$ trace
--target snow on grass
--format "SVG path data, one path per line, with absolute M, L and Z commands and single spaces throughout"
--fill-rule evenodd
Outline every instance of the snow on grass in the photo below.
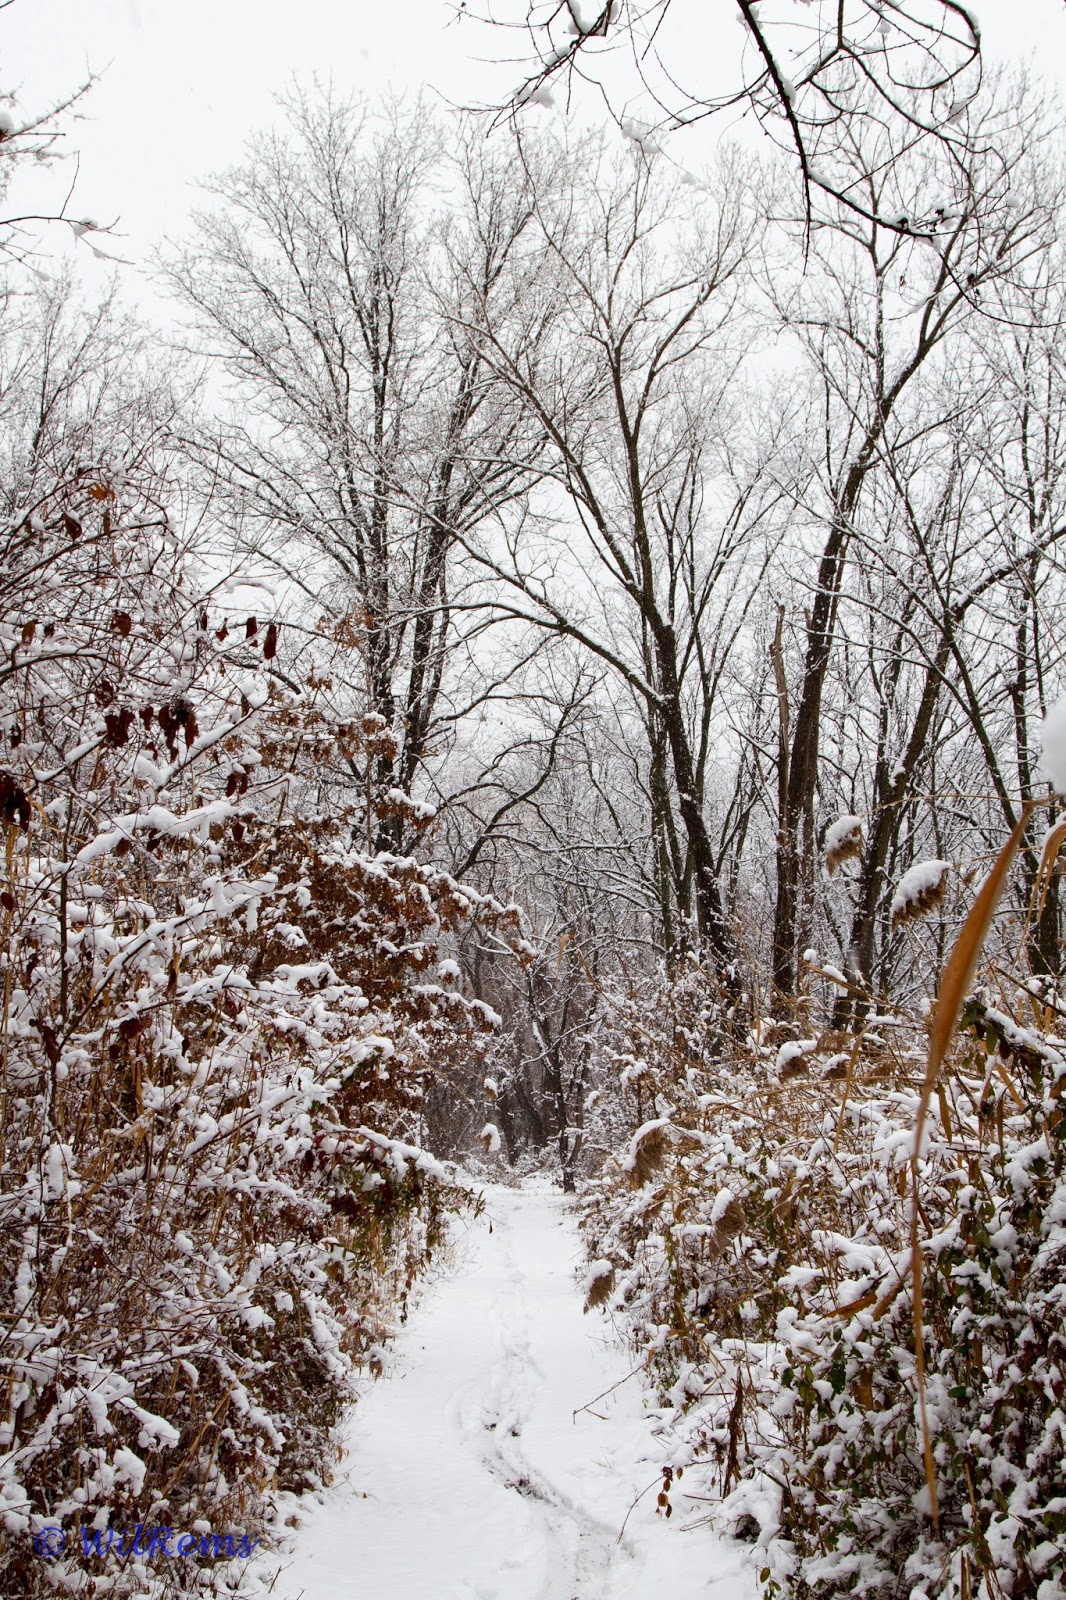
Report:
M 817 1039 L 810 1038 L 806 1039 L 787 1041 L 781 1045 L 777 1053 L 775 1064 L 775 1070 L 778 1074 L 785 1068 L 807 1056 L 817 1048 Z

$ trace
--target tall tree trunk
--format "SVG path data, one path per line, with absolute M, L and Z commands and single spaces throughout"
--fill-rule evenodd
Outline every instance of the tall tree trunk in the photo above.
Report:
M 925 750 L 950 651 L 947 633 L 941 637 L 935 658 L 927 665 L 921 696 L 904 754 L 892 769 L 889 765 L 887 749 L 883 743 L 878 755 L 873 804 L 851 926 L 847 959 L 847 973 L 868 991 L 872 983 L 879 907 L 883 896 L 886 863 L 901 826 L 905 798 Z M 861 996 L 844 995 L 837 1001 L 831 1023 L 836 1029 L 859 1025 L 868 1005 Z
M 681 702 L 675 635 L 671 626 L 656 615 L 649 620 L 654 641 L 661 694 L 660 712 L 670 751 L 679 809 L 691 855 L 694 875 L 697 924 L 701 940 L 711 953 L 715 968 L 729 997 L 736 999 L 740 990 L 738 954 L 733 933 L 726 920 L 720 890 L 716 857 L 697 794 L 695 765 Z
M 879 358 L 878 405 L 844 478 L 818 568 L 816 590 L 807 625 L 802 685 L 793 725 L 784 820 L 779 825 L 778 875 L 774 920 L 772 970 L 776 1009 L 788 1010 L 795 998 L 797 982 L 797 935 L 800 907 L 800 890 L 805 867 L 814 872 L 810 855 L 813 842 L 813 811 L 818 771 L 820 722 L 823 691 L 835 636 L 842 582 L 849 551 L 855 513 L 867 476 L 873 467 L 895 405 L 913 376 L 944 333 L 944 317 L 935 320 L 933 312 L 947 276 L 943 275 L 927 304 L 915 348 L 887 389 L 882 386 L 883 358 Z M 806 820 L 806 860 L 799 829 Z
M 1039 826 L 1034 815 L 1030 820 L 1021 854 L 1021 863 L 1026 896 L 1036 912 L 1028 928 L 1027 951 L 1031 969 L 1036 975 L 1058 977 L 1062 969 L 1062 953 L 1059 932 L 1059 878 L 1051 875 L 1041 900 Z M 1020 792 L 1023 799 L 1032 798 L 1033 778 L 1027 706 L 1029 691 L 1029 598 L 1026 594 L 1015 632 L 1015 675 L 1009 686 L 1015 729 L 1016 754 Z M 1035 590 L 1037 562 L 1033 561 L 1030 572 L 1030 586 Z
M 819 566 L 817 589 L 806 632 L 806 645 L 801 693 L 796 710 L 787 767 L 787 782 L 778 785 L 784 792 L 783 814 L 778 818 L 777 883 L 773 931 L 772 974 L 775 1010 L 787 1009 L 795 997 L 797 972 L 796 948 L 802 869 L 800 828 L 813 803 L 819 755 L 819 726 L 823 691 L 835 630 L 840 588 L 850 539 L 850 516 L 862 481 L 853 467 L 845 497 L 826 543 Z
M 662 936 L 668 970 L 673 970 L 683 947 L 683 934 L 679 936 L 674 914 L 674 887 L 670 850 L 668 817 L 670 801 L 666 769 L 666 737 L 657 718 L 651 733 L 650 787 L 653 862 Z

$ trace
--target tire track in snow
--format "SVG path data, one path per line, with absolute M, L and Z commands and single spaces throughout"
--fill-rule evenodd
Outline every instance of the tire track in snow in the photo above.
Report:
M 582 1253 L 566 1203 L 551 1189 L 489 1189 L 487 1214 L 468 1230 L 453 1271 L 428 1287 L 396 1347 L 388 1376 L 369 1387 L 346 1428 L 346 1453 L 336 1484 L 324 1496 L 298 1501 L 300 1522 L 289 1557 L 260 1566 L 275 1600 L 662 1600 L 754 1600 L 758 1591 L 744 1553 L 702 1529 L 687 1532 L 654 1516 L 654 1494 L 647 1494 L 630 1516 L 623 1542 L 618 1535 L 636 1494 L 655 1483 L 660 1454 L 641 1406 L 640 1390 L 604 1318 L 583 1315 L 573 1270 Z M 578 1409 L 616 1384 L 592 1414 Z

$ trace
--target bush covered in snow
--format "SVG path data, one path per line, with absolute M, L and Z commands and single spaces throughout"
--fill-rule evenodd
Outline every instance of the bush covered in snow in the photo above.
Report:
M 389 737 L 375 717 L 344 723 L 329 715 L 314 682 L 281 669 L 285 629 L 276 618 L 231 616 L 192 579 L 190 550 L 162 507 L 168 487 L 142 462 L 100 461 L 22 484 L 2 536 L 0 616 L 5 665 L 0 691 L 0 796 L 6 839 L 0 901 L 5 1046 L 0 1114 L 0 1337 L 6 1393 L 0 1416 L 0 1589 L 32 1596 L 87 1579 L 83 1557 L 49 1566 L 32 1553 L 31 1535 L 44 1524 L 257 1526 L 266 1491 L 320 1481 L 336 1458 L 331 1435 L 360 1364 L 374 1357 L 461 1195 L 449 1173 L 419 1150 L 425 1078 L 460 1052 L 474 1058 L 493 1021 L 485 1007 L 431 981 L 439 937 L 476 914 L 506 941 L 516 917 L 437 871 L 372 847 L 379 820 L 404 799 L 375 788 L 372 775 Z M 323 777 L 335 768 L 367 775 L 339 797 Z M 143 1582 L 132 1562 L 111 1593 Z
M 596 1290 L 589 1301 L 620 1313 L 657 1382 L 666 1426 L 681 1435 L 673 1465 L 690 1468 L 670 1492 L 707 1496 L 722 1527 L 757 1533 L 765 1592 L 804 1599 L 848 1594 L 966 1596 L 987 1592 L 1051 1600 L 1066 1583 L 1063 1396 L 1066 1392 L 1066 1208 L 1060 1095 L 1066 1069 L 1054 1008 L 1038 1005 L 1034 1029 L 1032 993 L 1019 993 L 1017 1017 L 978 995 L 967 1006 L 950 1073 L 934 1097 L 918 1174 L 921 1303 L 916 1317 L 910 1269 L 912 1151 L 925 1042 L 920 1024 L 899 1018 L 889 1046 L 826 1035 L 814 1043 L 804 1075 L 777 1081 L 773 1030 L 757 1029 L 744 1045 L 706 1051 L 692 1028 L 693 978 L 662 994 L 654 1025 L 645 1007 L 639 1020 L 641 1106 L 631 1076 L 625 1089 L 637 1130 L 586 1195 L 584 1216 Z M 932 1506 L 923 1454 L 915 1328 L 920 1327 L 936 1495 Z M 709 984 L 704 1016 L 715 1013 Z

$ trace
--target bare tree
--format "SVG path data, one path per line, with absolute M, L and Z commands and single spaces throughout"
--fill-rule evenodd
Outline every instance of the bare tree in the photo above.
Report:
M 469 127 L 450 144 L 423 106 L 391 109 L 378 118 L 326 92 L 288 97 L 289 132 L 252 140 L 247 163 L 209 185 L 218 206 L 199 215 L 195 236 L 167 265 L 167 278 L 190 308 L 202 345 L 229 377 L 231 403 L 220 427 L 190 431 L 187 444 L 245 548 L 264 555 L 306 599 L 311 623 L 325 612 L 327 629 L 359 642 L 366 680 L 351 687 L 355 704 L 381 718 L 395 744 L 378 755 L 376 783 L 406 793 L 447 732 L 452 715 L 447 674 L 463 612 L 453 565 L 458 542 L 526 493 L 537 474 L 541 442 L 487 365 L 480 341 L 469 332 L 472 304 L 490 305 L 523 346 L 538 340 L 529 189 Z M 449 195 L 445 216 L 435 216 L 434 185 Z M 381 843 L 396 845 L 401 837 L 399 822 L 387 824 Z M 470 650 L 483 620 L 475 614 L 467 641 Z
M 954 181 L 928 151 L 911 160 L 905 124 L 891 129 L 856 121 L 846 142 L 854 192 L 862 206 L 844 208 L 813 231 L 812 256 L 819 264 L 818 277 L 804 276 L 790 297 L 776 281 L 771 291 L 785 324 L 801 336 L 812 359 L 822 397 L 824 451 L 820 505 L 810 502 L 814 529 L 825 529 L 806 611 L 798 693 L 790 710 L 788 744 L 783 748 L 772 978 L 781 1004 L 795 995 L 797 942 L 802 940 L 803 904 L 810 901 L 823 692 L 837 634 L 845 575 L 864 498 L 899 446 L 935 426 L 936 419 L 911 402 L 919 380 L 964 325 L 995 295 L 1000 315 L 1029 317 L 1027 277 L 1047 242 L 1047 199 L 1033 193 L 1013 198 L 993 236 L 984 224 L 1003 201 L 1001 156 L 976 152 L 944 197 L 941 230 L 919 244 L 882 225 L 883 215 L 920 210 L 933 186 Z M 1044 112 L 1034 103 L 1018 116 L 1003 96 L 1004 110 L 988 110 L 988 150 L 1012 143 L 1019 171 L 1031 158 Z
M 741 210 L 742 173 L 723 175 L 720 210 L 692 202 L 682 243 L 665 245 L 683 210 L 678 190 L 658 184 L 645 158 L 613 168 L 601 155 L 580 195 L 561 208 L 539 198 L 535 222 L 566 286 L 553 345 L 535 363 L 511 343 L 486 306 L 480 329 L 486 356 L 548 440 L 555 502 L 546 495 L 523 517 L 503 526 L 496 541 L 467 541 L 470 554 L 498 584 L 497 613 L 573 642 L 609 669 L 639 704 L 652 756 L 653 834 L 662 840 L 668 830 L 666 775 L 680 818 L 682 879 L 690 872 L 698 933 L 731 991 L 738 994 L 737 944 L 721 894 L 716 851 L 704 811 L 702 783 L 721 672 L 748 598 L 757 587 L 765 502 L 750 482 L 733 480 L 715 445 L 731 421 L 727 393 L 740 361 L 730 330 L 755 222 Z

